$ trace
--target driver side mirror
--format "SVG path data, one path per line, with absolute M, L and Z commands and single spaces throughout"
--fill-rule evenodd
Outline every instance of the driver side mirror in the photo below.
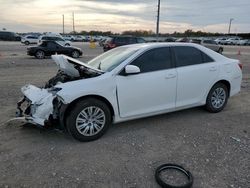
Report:
M 126 65 L 125 68 L 125 74 L 127 75 L 136 74 L 140 73 L 140 68 L 134 65 Z

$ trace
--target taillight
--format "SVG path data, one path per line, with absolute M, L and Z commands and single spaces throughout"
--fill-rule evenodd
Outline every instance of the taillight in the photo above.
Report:
M 109 48 L 113 48 L 116 47 L 116 44 L 112 43 L 113 42 L 108 42 L 107 44 Z
M 238 63 L 238 65 L 242 71 L 243 68 L 243 64 L 242 63 Z

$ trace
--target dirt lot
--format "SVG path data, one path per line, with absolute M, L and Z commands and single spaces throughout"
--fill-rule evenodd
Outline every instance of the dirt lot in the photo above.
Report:
M 118 188 L 122 187 L 135 188 L 145 188 L 158 187 L 154 179 L 154 169 L 162 163 L 176 163 L 182 165 L 192 172 L 194 179 L 194 188 L 247 188 L 250 184 L 250 81 L 250 47 L 226 47 L 224 54 L 229 57 L 240 59 L 244 66 L 242 92 L 236 96 L 231 98 L 227 106 L 223 112 L 216 114 L 210 114 L 201 108 L 197 108 L 119 124 L 112 126 L 108 132 L 100 139 L 94 142 L 84 143 L 77 142 L 69 136 L 56 130 L 41 130 L 32 125 L 19 122 L 7 122 L 10 118 L 14 117 L 17 100 L 21 97 L 20 87 L 25 84 L 30 83 L 41 86 L 56 73 L 57 69 L 51 59 L 39 60 L 26 55 L 26 46 L 13 42 L 0 42 L 0 104 L 1 108 L 0 115 L 0 187 L 57 187 Z M 84 55 L 80 60 L 85 61 L 103 52 L 101 48 L 89 49 L 87 43 L 73 43 L 84 50 Z M 237 55 L 239 48 L 242 55 Z

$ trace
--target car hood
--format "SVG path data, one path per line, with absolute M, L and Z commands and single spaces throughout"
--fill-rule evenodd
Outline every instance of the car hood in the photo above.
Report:
M 104 73 L 104 71 L 97 69 L 89 65 L 88 64 L 70 57 L 65 55 L 51 55 L 52 58 L 58 66 L 60 70 L 71 76 L 76 77 L 80 76 L 78 70 L 74 67 L 77 66 L 82 66 L 89 71 L 100 74 Z

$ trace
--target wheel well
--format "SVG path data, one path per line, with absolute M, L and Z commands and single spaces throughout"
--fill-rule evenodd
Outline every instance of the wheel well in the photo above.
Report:
M 229 96 L 230 96 L 230 92 L 231 88 L 230 82 L 226 80 L 221 80 L 217 82 L 214 84 L 214 85 L 218 83 L 222 83 L 223 84 L 227 87 Z
M 114 110 L 110 102 L 105 98 L 101 96 L 95 95 L 86 95 L 88 96 L 84 96 L 76 99 L 69 104 L 64 113 L 63 122 L 66 127 L 66 116 L 73 107 L 75 103 L 76 104 L 78 101 L 88 98 L 92 98 L 97 99 L 103 102 L 107 105 L 110 110 L 111 114 L 111 116 L 112 118 L 114 114 Z

